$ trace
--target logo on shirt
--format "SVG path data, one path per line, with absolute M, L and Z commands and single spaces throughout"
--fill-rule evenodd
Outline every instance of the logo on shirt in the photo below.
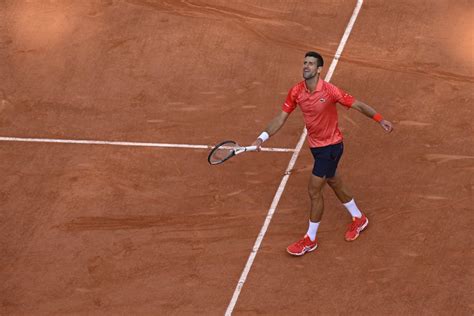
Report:
M 326 102 L 327 101 L 323 98 L 322 98 L 318 101 L 322 103 Z

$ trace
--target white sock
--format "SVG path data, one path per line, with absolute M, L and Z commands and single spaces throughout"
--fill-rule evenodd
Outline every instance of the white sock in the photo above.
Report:
M 309 221 L 309 226 L 308 230 L 306 234 L 311 240 L 312 241 L 314 241 L 316 237 L 317 232 L 320 222 L 313 222 Z
M 343 204 L 350 213 L 352 217 L 360 218 L 362 217 L 362 213 L 361 212 L 358 208 L 353 198 L 350 202 Z

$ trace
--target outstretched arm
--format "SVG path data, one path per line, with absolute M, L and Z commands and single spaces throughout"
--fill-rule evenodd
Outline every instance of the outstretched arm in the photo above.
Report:
M 351 108 L 355 109 L 362 113 L 368 117 L 373 119 L 379 123 L 381 127 L 386 131 L 384 132 L 390 133 L 393 129 L 392 123 L 386 120 L 370 106 L 358 100 L 357 100 L 352 104 Z
M 271 136 L 278 132 L 282 126 L 283 126 L 287 119 L 289 115 L 286 111 L 281 111 L 277 116 L 273 118 L 265 129 L 252 144 L 252 146 L 257 146 L 257 147 L 259 151 L 261 146 L 264 141 L 265 141 Z

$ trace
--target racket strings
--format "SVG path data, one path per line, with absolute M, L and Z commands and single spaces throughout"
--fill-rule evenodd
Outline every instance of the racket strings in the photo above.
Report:
M 234 150 L 240 147 L 239 146 L 239 145 L 233 142 L 228 142 L 222 144 L 214 149 L 209 157 L 209 162 L 212 164 L 217 164 L 222 162 L 226 160 L 234 154 Z

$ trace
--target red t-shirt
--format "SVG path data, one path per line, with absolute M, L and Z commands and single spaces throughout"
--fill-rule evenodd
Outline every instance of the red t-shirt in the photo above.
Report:
M 337 87 L 319 78 L 315 91 L 311 92 L 307 89 L 305 81 L 300 82 L 291 88 L 284 104 L 282 110 L 290 114 L 298 104 L 302 112 L 308 133 L 307 137 L 310 147 L 321 147 L 339 143 L 344 139 L 338 127 L 338 119 L 336 103 L 340 103 L 349 109 L 355 101 L 355 98 Z

